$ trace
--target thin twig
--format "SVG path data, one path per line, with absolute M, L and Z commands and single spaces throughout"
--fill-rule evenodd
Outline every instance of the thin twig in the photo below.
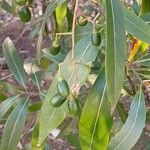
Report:
M 3 81 L 12 76 L 14 75 L 12 74 L 10 74 L 4 77 L 0 78 L 0 81 Z
M 76 0 L 75 3 L 74 14 L 73 18 L 72 31 L 72 57 L 74 60 L 75 56 L 75 26 L 76 22 L 77 12 L 79 0 Z

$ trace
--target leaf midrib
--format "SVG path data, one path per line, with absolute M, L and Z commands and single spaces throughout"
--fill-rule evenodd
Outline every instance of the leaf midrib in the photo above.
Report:
M 130 134 L 134 128 L 136 124 L 136 122 L 138 115 L 139 110 L 141 101 L 141 92 L 140 90 L 140 95 L 138 101 L 138 105 L 135 118 L 133 124 L 128 133 L 117 146 L 114 150 L 117 150 L 120 146 L 126 139 Z
M 94 136 L 96 129 L 97 124 L 100 113 L 102 105 L 103 102 L 106 89 L 106 84 L 105 82 L 104 89 L 102 95 L 102 96 L 98 109 L 96 118 L 94 126 L 92 136 L 91 134 L 91 138 L 90 142 L 91 140 L 90 145 L 90 150 L 92 150 L 92 147 Z
M 10 139 L 8 144 L 7 149 L 9 148 L 10 143 L 11 143 L 14 132 L 14 130 L 16 127 L 18 120 L 19 119 L 21 114 L 23 110 L 23 109 L 28 101 L 29 98 L 28 98 L 23 105 L 20 111 L 15 123 L 11 133 Z

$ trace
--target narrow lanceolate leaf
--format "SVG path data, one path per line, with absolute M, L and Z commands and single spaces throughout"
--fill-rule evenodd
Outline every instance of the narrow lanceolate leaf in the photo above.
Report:
M 146 54 L 148 55 L 143 56 L 139 59 L 135 62 L 140 65 L 149 67 L 150 65 L 150 54 Z
M 150 26 L 146 23 L 140 18 L 132 12 L 126 8 L 124 7 L 122 7 L 124 16 L 125 26 L 125 27 L 127 31 L 128 32 L 137 38 L 144 42 L 149 43 L 150 43 Z
M 3 117 L 14 103 L 18 97 L 18 95 L 16 96 L 14 96 L 7 99 L 0 104 L 0 121 Z
M 125 31 L 123 15 L 122 10 L 120 5 L 119 0 L 106 0 L 107 21 L 107 41 L 106 60 L 105 62 L 106 66 L 106 79 L 108 87 L 107 89 L 108 99 L 113 106 L 115 107 L 116 103 L 117 104 L 121 91 L 123 83 L 125 66 L 126 52 L 126 42 Z
M 142 0 L 141 7 L 141 13 L 140 14 L 142 15 L 146 13 L 149 13 L 150 11 L 150 0 Z
M 0 3 L 0 7 L 5 10 L 5 11 L 14 15 L 15 13 L 15 9 L 5 0 L 1 0 Z
M 20 99 L 20 102 L 18 104 L 14 109 L 10 115 L 5 125 L 5 127 L 3 133 L 1 144 L 1 145 L 0 149 L 3 150 L 16 150 L 17 148 L 18 143 L 20 139 L 21 134 L 24 128 L 25 120 L 26 122 L 27 114 L 28 100 L 22 99 Z
M 36 47 L 37 53 L 38 63 L 40 61 L 41 55 L 42 45 L 43 47 L 42 43 L 43 45 L 43 36 L 45 32 L 45 26 L 47 19 L 49 19 L 50 16 L 54 11 L 58 5 L 62 4 L 65 0 L 54 0 L 50 1 L 46 8 L 43 21 L 42 22 L 39 34 L 37 45 Z
M 43 150 L 43 145 L 42 145 L 39 147 L 37 147 L 38 138 L 39 134 L 39 124 L 37 123 L 34 128 L 33 132 L 32 133 L 31 146 L 31 150 Z
M 142 41 L 138 40 L 139 39 L 134 39 L 132 45 L 132 46 L 128 59 L 129 63 L 132 59 L 133 61 L 134 56 L 135 56 L 139 49 L 142 44 Z
M 61 107 L 57 108 L 53 107 L 50 105 L 50 101 L 52 98 L 57 92 L 57 87 L 56 85 L 57 81 L 58 80 L 54 79 L 51 85 L 47 95 L 45 95 L 45 99 L 43 103 L 40 116 L 39 125 L 39 136 L 38 145 L 41 145 L 43 142 L 47 137 L 53 129 L 57 128 L 59 124 L 60 125 L 62 123 L 65 118 L 67 114 L 67 103 L 65 102 Z
M 12 41 L 9 37 L 5 39 L 3 43 L 3 51 L 5 58 L 10 70 L 14 76 L 17 81 L 23 86 L 25 87 L 26 81 L 27 83 L 25 72 L 23 68 L 23 66 L 20 58 Z
M 145 105 L 144 94 L 142 93 L 142 89 L 140 89 L 133 99 L 133 100 L 129 113 L 129 115 L 126 122 L 121 129 L 110 141 L 108 148 L 108 150 L 130 150 L 135 144 L 139 138 L 145 125 L 146 113 L 146 109 Z
M 56 19 L 58 26 L 58 31 L 61 32 L 61 30 L 62 30 L 64 26 L 64 22 L 67 12 L 67 3 L 65 0 L 65 2 L 58 6 L 55 11 L 56 13 Z
M 86 103 L 83 109 L 80 120 L 79 129 L 80 138 L 81 148 L 84 150 L 98 150 L 98 149 L 102 150 L 106 150 L 107 146 L 108 146 L 110 131 L 112 121 L 109 110 L 109 106 L 106 95 L 106 85 L 105 74 L 103 73 L 101 74 L 100 74 L 94 84 L 92 89 L 87 98 Z

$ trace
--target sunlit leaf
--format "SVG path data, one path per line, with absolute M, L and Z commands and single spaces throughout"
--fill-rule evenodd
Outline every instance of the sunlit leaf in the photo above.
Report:
M 80 120 L 79 128 L 80 140 L 81 146 L 83 150 L 96 150 L 100 149 L 102 150 L 106 150 L 109 140 L 110 130 L 112 122 L 111 116 L 110 115 L 109 106 L 106 94 L 106 83 L 104 71 L 103 73 L 99 75 L 92 88 L 86 100 L 86 103 L 83 109 Z

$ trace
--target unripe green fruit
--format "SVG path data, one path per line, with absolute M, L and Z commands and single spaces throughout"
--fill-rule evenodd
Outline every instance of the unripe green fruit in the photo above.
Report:
M 77 116 L 79 114 L 80 110 L 79 104 L 77 99 L 72 99 L 74 100 L 68 100 L 68 109 L 71 114 L 75 116 Z
M 88 21 L 87 20 L 84 16 L 80 16 L 78 20 L 78 24 L 81 26 L 85 26 L 86 25 Z
M 24 6 L 18 10 L 19 18 L 20 16 L 21 21 L 25 22 L 29 22 L 31 19 L 31 14 L 30 9 L 26 6 Z
M 16 4 L 21 6 L 26 4 L 27 2 L 27 0 L 15 0 Z
M 96 31 L 92 33 L 91 38 L 92 44 L 95 46 L 99 46 L 101 43 L 101 36 L 99 32 Z
M 60 45 L 57 41 L 54 41 L 52 44 L 52 48 L 50 49 L 50 53 L 53 55 L 57 55 L 60 51 L 61 46 Z
M 65 81 L 67 80 L 61 80 L 59 81 L 58 81 L 57 85 L 57 89 L 60 95 L 66 98 L 67 96 L 68 98 L 69 92 L 69 87 L 67 82 Z
M 60 107 L 65 101 L 67 99 L 58 94 L 56 94 L 51 100 L 50 102 L 51 106 L 56 107 Z

